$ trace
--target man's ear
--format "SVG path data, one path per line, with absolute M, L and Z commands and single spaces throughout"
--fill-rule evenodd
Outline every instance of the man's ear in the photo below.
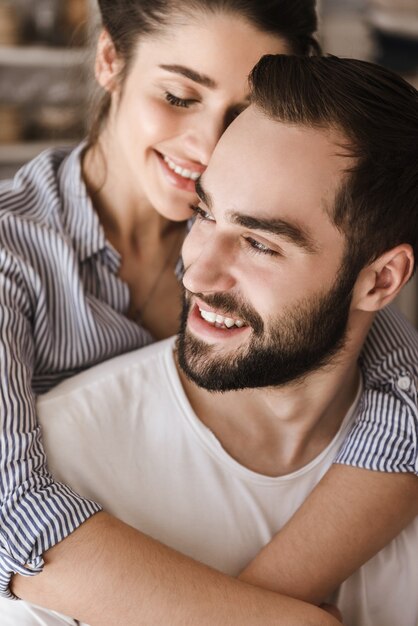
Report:
M 356 282 L 352 301 L 353 307 L 360 310 L 373 312 L 381 309 L 394 300 L 412 275 L 414 266 L 414 256 L 412 248 L 409 244 L 401 244 L 383 254 L 361 271 Z
M 98 40 L 95 64 L 95 75 L 98 82 L 102 88 L 111 93 L 118 87 L 118 77 L 122 67 L 122 61 L 116 50 L 113 42 L 109 34 L 106 30 L 103 30 L 100 35 Z

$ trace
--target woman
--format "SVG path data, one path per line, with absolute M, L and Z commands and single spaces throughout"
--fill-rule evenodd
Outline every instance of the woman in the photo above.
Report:
M 17 174 L 13 187 L 4 184 L 2 207 L 2 350 L 5 375 L 11 384 L 3 392 L 3 482 L 2 497 L 1 582 L 5 594 L 13 571 L 26 576 L 40 571 L 46 558 L 45 572 L 31 581 L 16 581 L 18 595 L 38 601 L 37 583 L 48 585 L 48 606 L 102 624 L 104 599 L 112 591 L 113 622 L 129 623 L 129 616 L 118 603 L 118 583 L 123 579 L 123 589 L 141 587 L 141 576 L 132 546 L 137 540 L 139 553 L 144 556 L 143 539 L 106 514 L 95 515 L 100 505 L 83 500 L 66 487 L 55 484 L 47 473 L 35 416 L 33 396 L 91 364 L 176 332 L 178 284 L 174 272 L 194 196 L 193 182 L 203 170 L 222 131 L 247 103 L 247 75 L 261 54 L 287 52 L 306 54 L 317 48 L 312 36 L 316 26 L 313 2 L 127 2 L 101 1 L 100 5 L 105 29 L 99 41 L 96 75 L 107 95 L 89 141 L 69 155 L 62 151 L 44 154 Z M 318 616 L 307 607 L 286 603 L 279 610 L 289 610 L 289 619 Z M 278 611 L 275 597 L 262 595 L 268 624 L 270 600 Z M 101 591 L 95 596 L 87 583 L 92 571 Z M 132 568 L 129 580 L 119 577 L 121 564 L 125 573 L 128 561 Z M 244 599 L 238 609 L 246 611 Z M 75 581 L 73 565 L 78 567 Z

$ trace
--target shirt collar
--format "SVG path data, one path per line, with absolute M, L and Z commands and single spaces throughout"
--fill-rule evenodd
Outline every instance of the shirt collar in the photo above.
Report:
M 70 236 L 80 261 L 83 261 L 102 251 L 109 252 L 104 231 L 97 214 L 94 209 L 83 178 L 81 168 L 81 158 L 87 142 L 83 142 L 67 155 L 60 166 L 57 176 L 63 207 L 63 223 L 66 231 Z M 115 262 L 119 259 L 114 258 Z

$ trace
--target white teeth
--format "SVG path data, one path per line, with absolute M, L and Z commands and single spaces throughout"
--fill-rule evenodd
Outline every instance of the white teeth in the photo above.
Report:
M 234 325 L 240 328 L 244 326 L 244 322 L 240 320 L 235 320 L 231 318 L 227 317 L 199 308 L 201 316 L 206 321 L 212 324 L 217 324 L 226 326 L 228 328 L 232 328 Z
M 201 309 L 200 310 L 202 318 L 209 322 L 210 323 L 215 323 L 216 319 L 216 314 L 211 312 L 205 311 Z
M 164 161 L 167 163 L 168 167 L 172 170 L 177 174 L 185 178 L 195 181 L 199 178 L 200 174 L 199 172 L 192 172 L 191 170 L 180 167 L 182 166 L 177 165 L 166 156 L 163 156 Z

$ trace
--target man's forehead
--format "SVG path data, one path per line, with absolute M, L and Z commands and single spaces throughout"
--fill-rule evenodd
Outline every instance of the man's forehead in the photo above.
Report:
M 347 167 L 352 164 L 352 159 L 343 155 L 341 144 L 344 138 L 334 129 L 318 128 L 275 121 L 267 118 L 260 110 L 253 106 L 240 115 L 227 130 L 218 145 L 202 181 L 205 191 L 210 193 L 215 202 L 228 203 L 229 206 L 222 206 L 222 210 L 235 208 L 234 198 L 251 207 L 275 204 L 279 207 L 293 211 L 301 206 L 331 209 L 337 191 L 343 180 Z
M 260 108 L 252 104 L 238 116 L 228 128 L 220 139 L 214 154 L 219 150 L 234 150 L 236 146 L 255 152 L 255 148 L 263 146 L 271 151 L 276 151 L 278 155 L 283 151 L 283 147 L 305 141 L 315 145 L 316 149 L 320 150 L 322 154 L 332 156 L 349 157 L 348 153 L 344 155 L 342 146 L 350 143 L 342 130 L 331 124 L 327 126 L 318 126 L 307 123 L 296 123 L 272 119 L 265 114 Z M 264 152 L 259 150 L 257 156 L 261 156 Z

